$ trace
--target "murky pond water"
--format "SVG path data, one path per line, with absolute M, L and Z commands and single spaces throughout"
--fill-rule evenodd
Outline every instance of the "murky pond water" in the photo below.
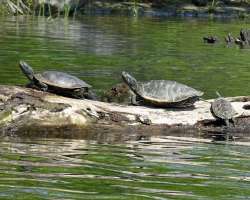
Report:
M 240 49 L 236 47 L 226 48 L 223 37 L 229 32 L 239 36 L 239 29 L 250 25 L 243 21 L 219 21 L 191 19 L 186 20 L 141 18 L 137 19 L 117 17 L 85 17 L 75 20 L 54 19 L 56 20 L 21 18 L 0 18 L 0 83 L 9 84 L 23 84 L 28 81 L 21 73 L 17 65 L 20 59 L 27 61 L 37 71 L 58 69 L 57 70 L 69 72 L 89 82 L 99 92 L 121 81 L 120 74 L 122 70 L 129 71 L 140 80 L 159 79 L 173 79 L 192 86 L 205 92 L 206 97 L 214 97 L 216 89 L 226 96 L 231 96 L 249 94 L 250 90 L 248 86 L 249 76 L 248 72 L 250 67 L 249 57 L 250 49 Z M 221 43 L 214 45 L 203 44 L 202 37 L 209 34 L 216 35 L 221 38 Z
M 0 18 L 0 84 L 25 84 L 27 80 L 20 71 L 18 63 L 21 59 L 27 61 L 36 71 L 49 70 L 58 70 L 70 73 L 77 76 L 91 84 L 99 94 L 105 89 L 121 81 L 120 74 L 123 70 L 129 71 L 140 80 L 159 79 L 170 79 L 179 81 L 204 91 L 206 98 L 214 97 L 216 89 L 225 96 L 246 95 L 250 93 L 249 83 L 250 55 L 249 49 L 240 49 L 235 46 L 228 48 L 224 45 L 223 36 L 230 32 L 237 36 L 241 27 L 249 28 L 250 24 L 244 21 L 195 19 L 160 19 L 152 18 L 98 17 L 91 16 L 78 19 L 61 19 L 49 20 L 42 18 Z M 38 139 L 10 138 L 0 138 L 0 199 L 207 199 L 250 199 L 250 153 L 248 146 L 229 144 L 210 144 L 195 142 L 189 142 L 162 136 L 147 138 L 141 138 L 137 141 L 125 141 L 118 138 L 111 139 L 101 135 L 97 135 L 88 140 Z M 208 34 L 215 34 L 221 38 L 221 42 L 215 45 L 203 44 L 202 37 Z
M 123 144 L 110 144 L 103 141 L 69 140 L 47 140 L 43 139 L 29 140 L 9 138 L 1 139 L 0 146 L 0 199 L 205 199 L 245 199 L 249 199 L 250 195 L 250 171 L 250 158 L 249 147 L 229 145 L 221 145 L 182 141 L 175 138 L 153 137 L 149 140 L 143 140 L 135 142 L 127 142 Z

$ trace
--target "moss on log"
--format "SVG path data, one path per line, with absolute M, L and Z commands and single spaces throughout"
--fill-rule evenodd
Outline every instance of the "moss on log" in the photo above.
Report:
M 138 139 L 155 135 L 169 135 L 180 136 L 207 137 L 211 138 L 215 137 L 219 137 L 227 132 L 233 133 L 235 137 L 246 137 L 250 131 L 250 96 L 228 98 L 239 115 L 236 118 L 234 127 L 227 128 L 219 121 L 214 118 L 210 111 L 210 102 L 201 101 L 195 102 L 195 108 L 191 109 L 165 109 L 140 106 L 129 106 L 84 99 L 84 100 L 75 99 L 59 96 L 53 94 L 22 87 L 1 85 L 0 88 L 0 130 L 3 135 L 16 135 L 34 137 L 52 137 L 75 138 L 83 138 L 96 139 L 96 137 L 106 137 L 114 140 L 121 137 L 125 140 L 134 139 Z

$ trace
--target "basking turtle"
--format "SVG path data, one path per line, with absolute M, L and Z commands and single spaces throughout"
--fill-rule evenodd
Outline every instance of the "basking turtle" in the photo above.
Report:
M 211 43 L 211 44 L 219 42 L 218 38 L 215 36 L 205 36 L 204 38 L 203 36 L 203 41 L 207 43 Z
M 137 105 L 141 103 L 147 104 L 159 107 L 188 107 L 193 106 L 194 102 L 198 100 L 201 95 L 202 97 L 203 92 L 197 90 L 183 84 L 174 81 L 162 80 L 152 80 L 148 82 L 139 82 L 133 77 L 126 72 L 122 72 L 122 77 L 125 83 L 129 86 L 133 93 L 132 99 L 132 104 Z
M 236 41 L 235 40 L 231 33 L 227 33 L 229 34 L 225 37 L 225 42 L 229 45 L 230 44 L 232 44 Z
M 22 71 L 31 82 L 29 85 L 37 88 L 44 91 L 47 91 L 70 97 L 79 98 L 96 99 L 96 95 L 90 89 L 92 86 L 83 81 L 76 77 L 68 74 L 66 73 L 55 71 L 46 71 L 42 73 L 35 74 L 32 69 L 26 62 L 22 61 L 20 61 L 20 67 Z
M 214 117 L 216 118 L 224 121 L 227 127 L 231 126 L 230 125 L 230 121 L 233 121 L 233 118 L 238 114 L 234 109 L 232 105 L 229 101 L 224 98 L 217 92 L 218 98 L 214 100 L 211 104 L 211 111 Z
M 245 29 L 241 29 L 240 32 L 240 36 L 241 40 L 249 44 L 250 40 L 250 30 Z

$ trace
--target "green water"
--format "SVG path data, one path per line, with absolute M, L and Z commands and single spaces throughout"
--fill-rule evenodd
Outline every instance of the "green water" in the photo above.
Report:
M 41 140 L 1 139 L 0 146 L 0 199 L 123 199 L 191 199 L 208 200 L 249 199 L 250 195 L 250 158 L 249 147 L 242 146 L 206 144 L 191 142 L 186 142 L 160 137 L 134 142 L 127 142 L 123 144 L 109 144 L 98 141 L 74 140 Z
M 225 47 L 223 36 L 230 32 L 237 36 L 241 27 L 248 28 L 250 25 L 243 21 L 225 21 L 220 20 L 214 21 L 205 19 L 201 20 L 195 19 L 182 20 L 172 19 L 157 19 L 147 18 L 137 19 L 117 17 L 86 17 L 75 20 L 58 19 L 51 21 L 42 18 L 38 19 L 24 18 L 0 18 L 0 84 L 23 84 L 27 82 L 26 78 L 21 74 L 17 64 L 20 59 L 27 61 L 36 71 L 49 70 L 55 69 L 68 72 L 81 78 L 92 84 L 96 91 L 100 92 L 121 81 L 120 74 L 122 70 L 129 71 L 140 80 L 159 79 L 173 79 L 204 91 L 206 97 L 215 97 L 216 89 L 224 96 L 246 95 L 250 93 L 250 88 L 248 87 L 250 62 L 249 55 L 249 49 L 240 49 L 235 46 L 230 48 Z M 202 36 L 215 33 L 222 41 L 217 45 L 208 45 L 203 43 Z
M 216 89 L 224 96 L 246 95 L 250 93 L 249 83 L 250 49 L 240 49 L 235 46 L 229 48 L 224 45 L 223 36 L 230 32 L 237 36 L 241 27 L 249 28 L 247 21 L 194 19 L 127 18 L 118 16 L 108 17 L 95 17 L 91 16 L 74 20 L 70 19 L 66 20 L 62 19 L 48 20 L 41 18 L 0 18 L 0 84 L 24 85 L 27 81 L 18 68 L 18 62 L 22 59 L 29 63 L 37 72 L 45 70 L 59 70 L 73 74 L 90 83 L 99 94 L 104 90 L 121 81 L 120 74 L 123 70 L 130 71 L 138 80 L 161 79 L 171 79 L 187 84 L 205 92 L 205 98 L 214 97 Z M 126 141 L 124 137 L 111 133 L 105 134 L 98 133 L 82 140 L 44 139 L 25 139 L 16 137 L 0 138 L 0 199 L 135 199 L 194 199 L 205 200 L 250 199 L 250 155 L 249 146 L 230 144 L 210 144 L 195 142 L 188 142 L 162 136 Z M 221 43 L 214 45 L 203 44 L 202 37 L 208 34 L 215 34 L 221 38 Z

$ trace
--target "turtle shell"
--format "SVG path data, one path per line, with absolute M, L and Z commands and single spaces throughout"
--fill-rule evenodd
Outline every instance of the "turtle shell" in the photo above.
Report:
M 218 118 L 228 120 L 226 119 L 231 119 L 237 115 L 237 113 L 234 109 L 232 105 L 229 101 L 224 98 L 219 98 L 215 100 L 211 103 L 211 110 L 214 116 Z
M 40 74 L 36 74 L 35 73 L 34 78 L 43 83 L 50 86 L 62 88 L 67 89 L 87 88 L 91 88 L 92 86 L 83 81 L 76 77 L 68 74 L 66 73 L 54 71 L 46 71 Z
M 145 82 L 139 82 L 138 87 L 138 95 L 142 97 L 144 99 L 151 102 L 151 103 L 155 103 L 168 104 L 181 102 L 190 99 L 188 98 L 193 98 L 198 97 L 203 95 L 203 92 L 197 90 L 186 85 L 179 83 L 175 81 L 161 80 L 151 80 L 153 81 Z

